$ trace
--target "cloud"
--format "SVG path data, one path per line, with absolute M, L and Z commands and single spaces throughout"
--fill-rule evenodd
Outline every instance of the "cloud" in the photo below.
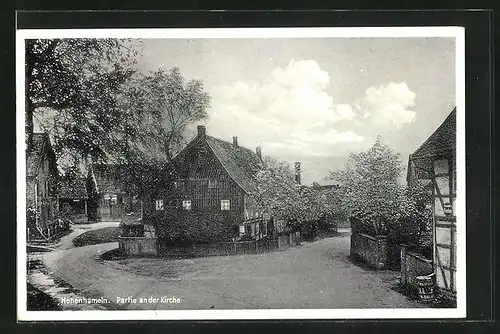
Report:
M 384 128 L 392 126 L 398 128 L 405 124 L 410 123 L 414 120 L 416 113 L 409 108 L 415 105 L 416 94 L 410 90 L 405 82 L 398 83 L 390 82 L 389 84 L 376 87 L 370 87 L 366 90 L 364 99 L 357 101 L 356 106 L 361 112 L 363 117 L 370 121 L 370 125 L 381 126 Z
M 241 145 L 249 147 L 260 144 L 268 154 L 283 155 L 327 156 L 337 153 L 339 144 L 346 143 L 358 143 L 364 138 L 353 131 L 337 131 L 334 124 L 341 120 L 351 120 L 356 116 L 351 106 L 344 104 L 335 105 L 333 98 L 327 91 L 330 80 L 329 74 L 320 68 L 319 64 L 312 60 L 291 61 L 287 66 L 274 69 L 264 81 L 260 83 L 239 81 L 231 84 L 222 85 L 214 88 L 212 93 L 213 99 L 207 131 L 215 136 L 226 139 L 239 135 Z

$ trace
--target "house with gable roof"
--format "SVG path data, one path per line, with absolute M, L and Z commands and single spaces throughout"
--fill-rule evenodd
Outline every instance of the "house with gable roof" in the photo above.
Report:
M 249 235 L 255 238 L 266 236 L 269 227 L 266 220 L 262 218 L 262 213 L 253 208 L 251 194 L 256 186 L 255 177 L 261 166 L 262 157 L 261 148 L 257 147 L 255 152 L 239 145 L 237 137 L 233 137 L 232 143 L 207 135 L 205 126 L 199 124 L 196 137 L 192 139 L 182 151 L 174 157 L 172 163 L 175 173 L 168 192 L 158 196 L 145 206 L 145 221 L 150 218 L 157 219 L 156 230 L 158 237 L 165 237 L 174 240 L 183 238 L 187 235 L 193 236 L 198 241 L 214 241 L 235 240 L 244 235 Z
M 426 205 L 432 214 L 432 230 L 425 235 L 425 241 L 432 246 L 432 264 L 437 287 L 451 298 L 456 298 L 457 246 L 456 230 L 464 227 L 463 222 L 457 221 L 456 214 L 457 173 L 456 168 L 456 108 L 454 108 L 442 123 L 422 144 L 414 153 L 410 154 L 408 163 L 407 180 L 408 186 L 417 183 L 426 188 L 431 197 L 431 202 Z M 422 275 L 429 273 L 418 273 Z
M 27 216 L 27 240 L 47 240 L 51 238 L 60 231 L 63 227 L 57 219 L 58 205 L 58 172 L 57 168 L 56 157 L 47 133 L 33 133 L 31 144 L 26 148 L 26 194 Z

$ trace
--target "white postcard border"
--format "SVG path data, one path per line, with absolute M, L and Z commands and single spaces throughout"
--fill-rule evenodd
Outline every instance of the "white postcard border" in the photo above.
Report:
M 466 317 L 466 241 L 465 172 L 465 29 L 460 27 L 344 27 L 342 28 L 205 28 L 180 29 L 174 28 L 156 29 L 33 29 L 16 31 L 16 110 L 17 224 L 17 316 L 19 321 L 58 321 L 127 320 L 193 320 L 248 319 L 411 319 L 424 318 L 437 319 Z M 24 39 L 45 38 L 168 38 L 184 39 L 205 38 L 382 38 L 384 37 L 453 37 L 456 42 L 456 97 L 457 119 L 457 276 L 457 308 L 453 309 L 418 308 L 400 309 L 387 308 L 371 309 L 309 309 L 205 310 L 75 311 L 27 311 L 26 228 L 26 206 L 25 115 L 25 86 L 24 82 L 25 72 Z

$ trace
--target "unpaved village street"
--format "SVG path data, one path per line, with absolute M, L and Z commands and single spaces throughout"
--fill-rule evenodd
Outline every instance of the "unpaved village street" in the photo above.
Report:
M 405 308 L 422 306 L 390 288 L 396 281 L 396 272 L 387 271 L 377 272 L 364 270 L 349 261 L 349 232 L 343 232 L 340 236 L 323 239 L 283 251 L 264 254 L 173 260 L 158 258 L 141 258 L 113 261 L 102 261 L 100 254 L 118 247 L 117 242 L 75 248 L 63 247 L 63 249 L 43 254 L 42 260 L 53 275 L 68 283 L 86 297 L 104 297 L 113 302 L 107 305 L 107 309 L 212 309 L 301 308 Z M 180 303 L 160 303 L 161 297 L 177 297 Z M 139 298 L 158 298 L 158 302 L 139 304 Z M 118 297 L 125 298 L 125 303 L 115 304 Z M 68 235 L 63 242 L 65 246 L 74 235 Z M 137 303 L 126 303 L 136 297 Z

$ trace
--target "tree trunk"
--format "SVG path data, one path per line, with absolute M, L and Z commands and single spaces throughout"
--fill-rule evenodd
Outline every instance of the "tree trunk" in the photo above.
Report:
M 33 124 L 34 110 L 34 106 L 31 100 L 30 95 L 29 89 L 31 80 L 32 70 L 31 62 L 28 58 L 26 62 L 25 83 L 25 118 L 26 116 L 25 123 L 25 129 L 26 143 L 28 151 L 31 150 L 33 140 L 34 122 Z
M 89 221 L 97 221 L 99 218 L 98 212 L 99 200 L 99 195 L 97 183 L 94 172 L 94 168 L 92 160 L 90 156 L 86 154 L 85 159 L 85 163 L 87 171 L 87 180 L 86 185 L 88 200 L 88 208 L 87 215 Z

